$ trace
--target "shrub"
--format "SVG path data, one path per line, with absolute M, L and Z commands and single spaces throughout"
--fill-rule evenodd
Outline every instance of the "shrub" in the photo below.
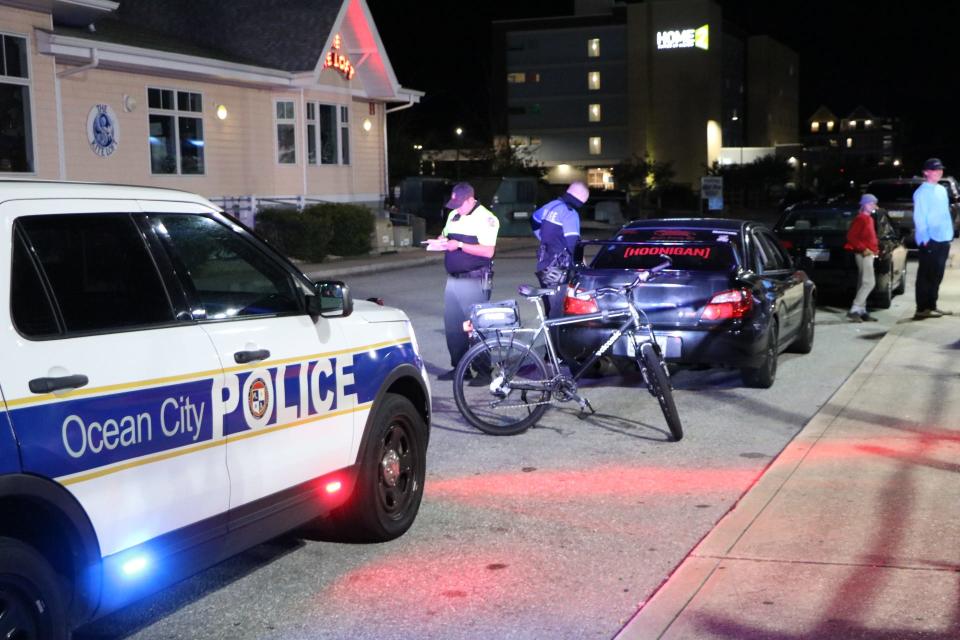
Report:
M 375 220 L 371 211 L 367 208 L 359 205 L 332 203 L 326 203 L 311 206 L 304 209 L 304 216 L 313 219 L 324 219 L 329 226 L 330 232 L 328 247 L 333 254 L 341 256 L 367 255 L 372 249 L 371 238 L 375 230 Z
M 257 233 L 278 251 L 289 257 L 312 262 L 321 262 L 326 258 L 332 235 L 331 222 L 327 217 L 306 215 L 293 209 L 277 208 L 269 208 L 258 211 L 255 226 Z

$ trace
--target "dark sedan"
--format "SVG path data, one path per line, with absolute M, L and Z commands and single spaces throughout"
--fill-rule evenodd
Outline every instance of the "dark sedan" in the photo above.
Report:
M 564 313 L 571 315 L 623 308 L 626 302 L 605 295 L 595 302 L 581 292 L 604 286 L 619 286 L 634 279 L 636 270 L 654 267 L 665 253 L 674 263 L 657 278 L 634 291 L 638 305 L 646 311 L 668 362 L 683 365 L 716 365 L 740 368 L 745 385 L 766 388 L 774 383 L 779 353 L 786 349 L 808 354 L 814 342 L 815 286 L 805 273 L 795 269 L 790 258 L 767 226 L 753 222 L 711 219 L 655 219 L 630 222 L 610 240 L 601 242 L 596 256 L 588 264 L 579 264 L 565 300 Z M 610 336 L 610 326 L 577 325 L 559 328 L 559 351 L 568 362 L 583 362 L 598 345 Z M 623 337 L 612 349 L 614 364 L 624 368 L 633 363 L 632 342 Z
M 831 294 L 852 300 L 858 285 L 858 270 L 852 252 L 844 250 L 847 230 L 858 211 L 858 203 L 799 204 L 785 212 L 773 230 L 793 258 L 816 283 L 822 294 Z M 876 285 L 867 303 L 877 308 L 890 308 L 893 296 L 904 292 L 906 280 L 907 250 L 902 237 L 893 224 L 886 211 L 879 209 L 873 215 L 880 251 L 874 263 Z

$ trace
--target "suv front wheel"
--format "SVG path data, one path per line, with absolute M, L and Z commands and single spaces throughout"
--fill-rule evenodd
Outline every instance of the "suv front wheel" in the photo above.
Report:
M 0 537 L 0 638 L 14 638 L 18 640 L 65 640 L 69 637 L 63 594 L 58 577 L 47 561 L 31 547 L 15 539 Z

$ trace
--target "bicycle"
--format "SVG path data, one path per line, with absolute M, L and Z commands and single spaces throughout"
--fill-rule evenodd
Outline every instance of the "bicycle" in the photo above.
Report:
M 673 439 L 678 442 L 683 436 L 682 425 L 674 402 L 668 369 L 650 323 L 643 309 L 638 308 L 630 292 L 672 264 L 664 255 L 665 261 L 651 269 L 639 272 L 632 283 L 619 287 L 605 287 L 578 293 L 595 299 L 600 296 L 615 295 L 625 297 L 629 303 L 626 309 L 550 319 L 545 317 L 542 296 L 554 294 L 557 289 L 542 289 L 522 284 L 517 292 L 536 306 L 540 325 L 537 329 L 520 327 L 514 301 L 475 306 L 473 332 L 481 338 L 462 358 L 454 374 L 454 398 L 459 411 L 472 426 L 490 435 L 514 435 L 524 432 L 537 422 L 555 400 L 561 402 L 576 401 L 580 407 L 580 416 L 595 412 L 587 399 L 577 393 L 577 380 L 625 334 L 632 341 L 640 371 L 650 393 L 657 398 Z M 628 317 L 591 356 L 575 375 L 568 374 L 559 362 L 550 329 L 558 326 L 610 319 L 623 316 Z M 496 312 L 497 318 L 507 318 L 504 323 L 484 328 L 476 326 L 476 320 L 485 309 Z M 542 335 L 546 358 L 534 348 Z M 514 317 L 503 310 L 510 305 L 514 308 Z M 517 339 L 532 336 L 528 341 Z

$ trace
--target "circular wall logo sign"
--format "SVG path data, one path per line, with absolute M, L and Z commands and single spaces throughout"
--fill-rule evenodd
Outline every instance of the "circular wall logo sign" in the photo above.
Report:
M 119 140 L 119 124 L 116 114 L 108 104 L 97 104 L 92 107 L 88 114 L 86 129 L 89 144 L 92 151 L 100 157 L 110 156 L 117 148 Z
M 268 387 L 265 381 L 261 378 L 257 378 L 250 386 L 248 394 L 248 404 L 251 415 L 256 419 L 261 419 L 266 413 L 270 405 L 270 396 Z

